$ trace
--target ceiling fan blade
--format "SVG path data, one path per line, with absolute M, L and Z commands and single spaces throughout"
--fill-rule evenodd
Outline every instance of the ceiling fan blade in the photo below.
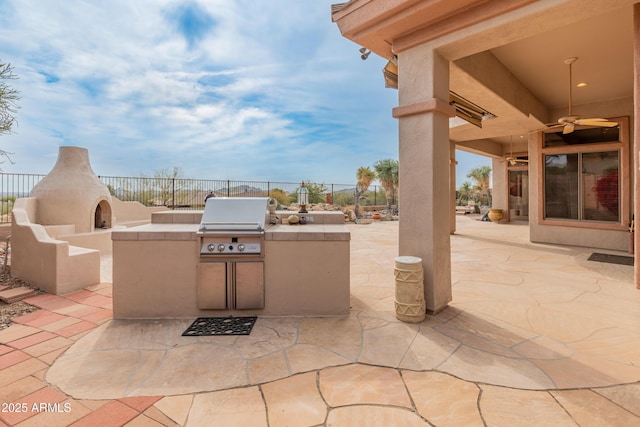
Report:
M 597 118 L 587 118 L 585 119 L 580 119 L 576 120 L 576 124 L 581 125 L 591 126 L 612 127 L 616 126 L 619 124 L 616 122 L 608 121 L 607 119 Z
M 545 125 L 548 127 L 545 129 L 561 128 L 565 126 L 562 124 L 554 123 L 556 124 L 549 124 Z
M 520 164 L 527 164 L 529 160 L 527 159 L 523 159 L 515 157 L 511 157 L 509 156 L 510 157 L 505 157 L 505 160 L 508 162 L 510 166 L 516 166 Z
M 575 127 L 574 123 L 567 123 L 564 127 L 562 134 L 568 134 L 573 132 L 575 128 Z

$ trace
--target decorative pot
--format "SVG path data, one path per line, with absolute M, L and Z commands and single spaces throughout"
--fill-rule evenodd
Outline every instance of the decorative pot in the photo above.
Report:
M 380 220 L 381 218 L 381 214 L 377 213 L 375 213 L 372 215 L 372 219 L 376 220 Z
M 503 218 L 503 209 L 491 208 L 490 207 L 488 215 L 489 219 L 493 222 L 500 222 Z
M 300 223 L 300 217 L 299 217 L 296 215 L 290 215 L 287 220 L 289 225 L 296 225 Z

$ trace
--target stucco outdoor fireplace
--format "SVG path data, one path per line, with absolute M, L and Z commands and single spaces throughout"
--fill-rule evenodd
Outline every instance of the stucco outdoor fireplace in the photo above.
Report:
M 62 294 L 99 283 L 101 278 L 100 263 L 100 253 L 111 253 L 110 229 L 113 225 L 112 198 L 107 188 L 92 171 L 87 148 L 64 146 L 59 148 L 58 158 L 53 168 L 32 190 L 29 197 L 16 199 L 12 213 L 12 275 L 27 281 L 51 294 Z
M 62 146 L 59 150 L 58 159 L 52 170 L 31 190 L 30 197 L 38 199 L 38 206 L 36 222 L 44 226 L 51 225 L 71 224 L 75 226 L 75 233 L 85 233 L 104 228 L 111 228 L 113 224 L 112 205 L 112 199 L 107 187 L 100 180 L 93 171 L 90 164 L 88 150 L 80 147 Z
M 89 154 L 87 148 L 64 146 L 59 148 L 58 158 L 52 170 L 32 190 L 29 197 L 16 199 L 12 212 L 12 275 L 29 282 L 51 294 L 63 294 L 101 282 L 101 255 L 112 254 L 111 234 L 113 230 L 148 223 L 152 213 L 161 208 L 148 208 L 137 202 L 123 202 L 111 196 L 108 188 L 93 171 L 89 161 Z

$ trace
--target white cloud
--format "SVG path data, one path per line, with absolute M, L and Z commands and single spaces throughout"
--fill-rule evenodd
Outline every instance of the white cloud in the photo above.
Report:
M 331 0 L 297 2 L 240 0 L 199 1 L 147 0 L 102 2 L 30 0 L 11 0 L 0 3 L 0 60 L 11 62 L 20 78 L 15 82 L 22 95 L 16 133 L 1 138 L 2 147 L 14 152 L 15 165 L 2 165 L 5 171 L 45 173 L 53 166 L 59 145 L 74 145 L 88 147 L 94 170 L 101 175 L 133 175 L 181 165 L 187 176 L 200 178 L 294 180 L 306 179 L 354 182 L 356 168 L 386 157 L 397 157 L 397 125 L 389 110 L 396 104 L 396 92 L 383 88 L 381 59 L 372 57 L 366 62 L 360 61 L 357 46 L 341 37 L 330 17 Z M 205 20 L 193 23 L 188 19 L 194 10 Z M 192 25 L 199 26 L 192 35 L 186 31 Z

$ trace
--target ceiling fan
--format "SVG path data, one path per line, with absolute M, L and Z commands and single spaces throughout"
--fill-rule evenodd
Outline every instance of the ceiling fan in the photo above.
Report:
M 573 86 L 572 77 L 572 64 L 579 58 L 575 57 L 571 57 L 564 60 L 564 63 L 569 66 L 569 115 L 558 119 L 558 124 L 553 124 L 549 125 L 549 128 L 558 127 L 563 127 L 563 134 L 567 134 L 571 133 L 575 130 L 575 126 L 578 125 L 602 127 L 614 127 L 618 125 L 618 123 L 602 118 L 582 118 L 578 116 L 574 116 L 572 113 L 572 90 Z
M 528 164 L 528 159 L 523 159 L 515 157 L 507 157 L 506 159 L 508 162 L 510 166 L 516 166 L 522 164 Z
M 520 164 L 528 164 L 528 158 L 520 158 L 516 156 L 514 156 L 513 151 L 513 136 L 511 136 L 511 140 L 510 155 L 505 157 L 505 160 L 508 162 L 510 166 L 516 166 Z M 523 138 L 522 135 L 521 138 Z

